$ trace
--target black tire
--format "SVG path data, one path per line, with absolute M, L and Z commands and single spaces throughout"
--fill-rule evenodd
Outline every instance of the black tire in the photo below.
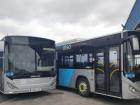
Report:
M 84 97 L 89 97 L 90 95 L 90 88 L 88 80 L 84 78 L 80 78 L 77 83 L 77 86 L 78 94 Z

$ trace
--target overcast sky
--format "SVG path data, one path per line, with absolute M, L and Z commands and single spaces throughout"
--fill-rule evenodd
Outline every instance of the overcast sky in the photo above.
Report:
M 42 37 L 46 38 L 53 39 L 57 42 L 59 42 L 76 38 L 88 38 L 95 37 L 103 35 L 120 31 L 122 30 L 121 24 L 125 24 L 126 21 L 135 1 L 136 0 L 0 0 L 0 37 L 1 37 L 7 34 L 12 35 L 28 35 Z

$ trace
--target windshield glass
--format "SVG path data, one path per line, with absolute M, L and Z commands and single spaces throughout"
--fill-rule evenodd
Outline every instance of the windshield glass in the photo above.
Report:
M 44 72 L 52 72 L 54 69 L 54 49 L 35 46 L 21 45 L 10 45 L 9 48 L 9 52 L 8 50 L 9 54 L 8 59 L 9 70 L 13 71 L 14 74 L 21 74 L 19 75 L 26 74 L 40 74 Z
M 125 73 L 125 76 L 130 79 L 134 81 L 140 81 L 140 52 L 139 51 L 135 52 L 132 48 L 133 45 L 132 44 L 130 41 L 128 41 L 125 46 L 126 46 L 126 52 L 125 50 L 126 58 L 126 63 L 127 67 L 124 73 Z

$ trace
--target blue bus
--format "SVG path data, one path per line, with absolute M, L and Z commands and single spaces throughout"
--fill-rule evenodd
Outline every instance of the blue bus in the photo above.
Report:
M 77 89 L 78 93 L 82 96 L 88 96 L 92 93 L 119 98 L 124 99 L 131 99 L 140 98 L 140 32 L 134 31 L 124 31 L 122 32 L 113 34 L 97 38 L 95 38 L 83 41 L 68 43 L 64 43 L 57 45 L 57 65 L 58 81 L 57 85 L 63 87 L 65 87 Z

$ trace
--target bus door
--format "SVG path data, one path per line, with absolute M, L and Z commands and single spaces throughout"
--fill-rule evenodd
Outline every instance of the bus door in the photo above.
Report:
M 117 96 L 121 96 L 121 78 L 120 61 L 120 46 L 115 46 L 111 47 L 97 48 L 96 47 L 95 60 L 95 87 L 96 92 L 104 94 L 112 95 Z
M 2 41 L 0 41 L 0 90 L 3 91 L 3 58 L 4 46 L 4 42 Z

